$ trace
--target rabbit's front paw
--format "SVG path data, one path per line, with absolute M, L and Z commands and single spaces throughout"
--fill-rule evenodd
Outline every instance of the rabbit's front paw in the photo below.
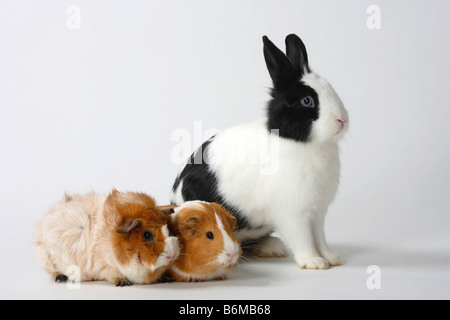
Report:
M 338 266 L 342 265 L 342 261 L 339 258 L 337 254 L 331 252 L 323 255 L 324 257 L 328 262 L 330 266 Z
M 317 269 L 324 270 L 329 268 L 329 262 L 325 259 L 321 257 L 310 257 L 308 258 L 301 258 L 296 261 L 299 268 L 304 269 Z

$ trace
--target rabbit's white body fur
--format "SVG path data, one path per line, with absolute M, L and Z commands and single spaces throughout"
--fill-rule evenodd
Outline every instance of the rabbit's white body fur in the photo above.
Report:
M 341 100 L 332 87 L 325 79 L 310 71 L 306 50 L 300 38 L 290 34 L 286 39 L 286 55 L 273 45 L 267 37 L 263 37 L 266 63 L 274 85 L 265 120 L 233 127 L 219 133 L 204 144 L 203 155 L 207 164 L 202 167 L 195 164 L 188 164 L 178 177 L 174 185 L 172 202 L 178 204 L 197 196 L 212 199 L 231 208 L 240 223 L 236 234 L 239 240 L 258 247 L 252 252 L 260 256 L 285 256 L 287 252 L 281 241 L 274 237 L 267 237 L 273 230 L 278 233 L 292 252 L 299 268 L 324 269 L 341 263 L 337 255 L 330 251 L 325 240 L 324 221 L 326 213 L 337 192 L 340 175 L 340 166 L 338 142 L 348 129 L 348 115 Z M 190 159 L 199 159 L 197 151 Z M 202 180 L 206 187 L 200 188 Z
M 340 165 L 338 147 L 335 142 L 302 144 L 270 134 L 261 122 L 229 128 L 217 136 L 209 147 L 209 164 L 219 179 L 218 191 L 230 205 L 238 207 L 249 223 L 255 228 L 264 225 L 264 229 L 241 229 L 236 234 L 239 239 L 246 240 L 259 237 L 271 229 L 276 230 L 290 247 L 299 265 L 311 268 L 309 258 L 322 256 L 332 264 L 339 263 L 326 246 L 322 229 L 325 214 L 329 205 L 335 196 L 339 182 Z M 267 145 L 278 146 L 278 151 L 261 154 L 258 150 L 267 150 Z M 325 267 L 327 262 L 316 259 L 317 267 Z M 224 159 L 239 159 L 235 164 Z M 280 256 L 284 254 L 278 251 Z

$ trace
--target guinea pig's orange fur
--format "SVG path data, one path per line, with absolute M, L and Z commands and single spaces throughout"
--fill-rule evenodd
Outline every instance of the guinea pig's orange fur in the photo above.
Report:
M 215 203 L 208 203 L 197 201 L 190 201 L 176 209 L 172 217 L 173 228 L 180 241 L 181 253 L 178 258 L 168 272 L 170 277 L 178 281 L 199 281 L 215 279 L 225 279 L 224 275 L 226 271 L 236 264 L 242 252 L 238 241 L 232 232 L 236 227 L 236 220 L 228 211 L 221 206 Z M 208 233 L 213 233 L 213 239 L 208 238 Z
M 146 194 L 129 192 L 123 193 L 113 190 L 107 197 L 93 193 L 87 195 L 67 196 L 53 207 L 38 225 L 35 239 L 37 255 L 42 261 L 46 270 L 59 280 L 67 280 L 66 274 L 69 267 L 76 266 L 80 269 L 81 281 L 98 280 L 106 280 L 121 286 L 136 283 L 154 283 L 164 273 L 177 256 L 179 252 L 178 238 L 170 236 L 168 226 L 169 220 L 168 216 L 156 206 L 155 200 Z M 144 231 L 152 231 L 152 241 L 145 240 L 143 236 Z

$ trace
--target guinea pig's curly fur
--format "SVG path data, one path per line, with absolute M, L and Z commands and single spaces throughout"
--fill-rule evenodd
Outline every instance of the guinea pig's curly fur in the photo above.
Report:
M 124 286 L 134 284 L 147 284 L 156 282 L 179 255 L 179 246 L 178 239 L 170 234 L 169 227 L 170 218 L 164 210 L 157 206 L 155 200 L 146 194 L 130 192 L 122 193 L 114 190 L 108 195 L 102 195 L 91 193 L 86 195 L 66 196 L 52 207 L 42 220 L 38 223 L 35 237 L 36 251 L 38 257 L 42 262 L 47 272 L 54 276 L 56 281 L 67 281 L 67 268 L 79 267 L 81 281 L 106 280 L 119 286 Z
M 215 203 L 210 203 L 199 201 L 191 201 L 185 203 L 181 206 L 174 209 L 172 216 L 172 226 L 180 241 L 180 246 L 181 252 L 178 258 L 168 271 L 168 275 L 176 281 L 192 281 L 219 280 L 226 279 L 225 273 L 236 264 L 242 252 L 239 242 L 232 232 L 236 227 L 236 219 L 223 207 Z

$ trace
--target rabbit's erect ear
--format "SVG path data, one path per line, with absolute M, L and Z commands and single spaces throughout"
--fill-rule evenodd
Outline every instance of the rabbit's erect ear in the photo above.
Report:
M 305 45 L 302 41 L 296 34 L 291 34 L 286 37 L 285 43 L 286 41 L 286 53 L 294 68 L 297 76 L 301 77 L 305 72 L 310 72 L 307 53 Z
M 289 58 L 268 39 L 267 36 L 263 36 L 264 48 L 264 55 L 267 67 L 276 89 L 290 82 L 295 81 L 296 76 L 294 68 Z

